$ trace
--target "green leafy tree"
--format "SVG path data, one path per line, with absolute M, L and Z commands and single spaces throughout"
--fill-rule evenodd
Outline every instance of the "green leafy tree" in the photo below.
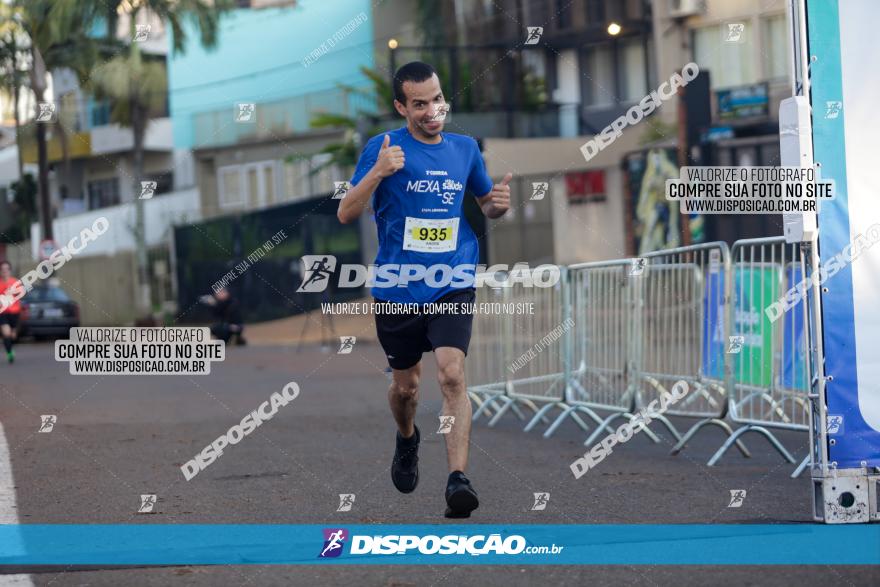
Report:
M 4 19 L 0 24 L 0 88 L 12 97 L 14 125 L 18 152 L 18 178 L 23 177 L 23 168 L 21 146 L 20 98 L 23 90 L 27 84 L 27 71 L 23 67 L 26 57 L 24 44 L 25 40 L 15 20 L 11 19 Z M 4 17 L 12 17 L 8 7 L 0 9 L 0 13 L 5 12 Z
M 59 68 L 68 68 L 84 80 L 95 62 L 99 49 L 99 44 L 90 34 L 94 23 L 106 12 L 106 3 L 85 1 L 81 2 L 49 0 L 11 0 L 0 4 L 0 19 L 8 33 L 20 43 L 27 58 L 27 73 L 29 86 L 35 97 L 37 106 L 36 116 L 39 112 L 39 104 L 47 101 L 47 73 Z M 36 123 L 36 137 L 38 164 L 38 188 L 43 238 L 52 238 L 52 229 L 48 174 L 47 133 L 46 124 Z
M 167 75 L 164 63 L 144 55 L 138 42 L 129 42 L 125 49 L 94 71 L 91 78 L 91 88 L 96 98 L 109 101 L 111 105 L 110 121 L 132 129 L 133 137 L 133 189 L 135 196 L 136 221 L 134 230 L 137 247 L 138 281 L 139 287 L 138 311 L 142 316 L 150 312 L 151 296 L 145 224 L 144 201 L 139 197 L 144 174 L 144 142 L 150 119 L 163 110 L 167 93 Z M 201 45 L 209 49 L 215 47 L 218 41 L 219 25 L 221 14 L 234 6 L 231 0 L 118 0 L 110 3 L 112 9 L 107 12 L 108 35 L 114 35 L 117 28 L 119 13 L 129 16 L 129 39 L 134 39 L 141 14 L 150 14 L 162 20 L 171 32 L 173 53 L 184 53 L 189 40 L 186 23 L 188 18 L 196 24 Z
M 28 239 L 30 235 L 30 225 L 37 217 L 36 202 L 37 185 L 32 174 L 28 173 L 21 176 L 19 180 L 11 183 L 9 187 L 13 193 L 12 208 L 12 225 L 6 232 L 6 242 L 17 243 Z

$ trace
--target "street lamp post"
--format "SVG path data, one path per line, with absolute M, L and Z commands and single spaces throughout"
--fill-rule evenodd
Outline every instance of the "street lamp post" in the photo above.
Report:
M 392 91 L 394 86 L 394 75 L 396 71 L 396 50 L 398 46 L 397 39 L 392 38 L 388 41 L 389 53 L 389 62 Z

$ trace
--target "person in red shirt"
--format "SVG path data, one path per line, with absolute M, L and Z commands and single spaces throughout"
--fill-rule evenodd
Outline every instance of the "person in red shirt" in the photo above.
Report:
M 9 364 L 14 362 L 15 356 L 13 348 L 21 307 L 20 301 L 16 299 L 7 305 L 0 302 L 0 331 Z M 0 296 L 7 296 L 12 299 L 22 286 L 18 279 L 12 276 L 11 265 L 8 261 L 1 261 L 0 266 Z

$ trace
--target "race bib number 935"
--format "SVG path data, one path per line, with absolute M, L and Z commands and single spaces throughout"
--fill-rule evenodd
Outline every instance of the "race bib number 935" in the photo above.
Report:
M 403 249 L 422 252 L 447 252 L 456 250 L 459 218 L 443 219 L 426 219 L 407 217 L 405 225 Z

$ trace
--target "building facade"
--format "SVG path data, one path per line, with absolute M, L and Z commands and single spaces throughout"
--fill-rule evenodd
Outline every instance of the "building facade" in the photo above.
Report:
M 204 218 L 245 212 L 330 193 L 343 175 L 331 156 L 320 153 L 326 146 L 347 140 L 344 127 L 325 129 L 312 126 L 317 115 L 352 117 L 375 108 L 373 100 L 341 86 L 362 90 L 369 89 L 370 82 L 360 69 L 373 67 L 371 3 L 366 0 L 346 0 L 333 3 L 305 0 L 292 7 L 289 3 L 249 4 L 253 7 L 237 9 L 221 20 L 220 45 L 210 52 L 197 47 L 169 61 L 169 88 L 177 188 L 198 184 Z

